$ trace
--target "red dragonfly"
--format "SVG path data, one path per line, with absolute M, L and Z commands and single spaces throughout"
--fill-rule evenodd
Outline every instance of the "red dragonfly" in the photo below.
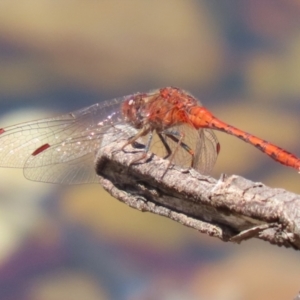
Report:
M 268 142 L 236 128 L 221 121 L 214 116 L 196 99 L 188 93 L 180 89 L 172 87 L 168 87 L 147 93 L 139 93 L 100 103 L 57 117 L 24 123 L 0 129 L 0 166 L 7 167 L 23 168 L 25 177 L 31 180 L 55 183 L 72 184 L 97 182 L 97 176 L 95 172 L 95 162 L 97 155 L 101 148 L 115 141 L 125 140 L 123 148 L 130 144 L 143 143 L 145 156 L 148 150 L 164 149 L 164 153 L 158 152 L 173 163 L 193 168 L 204 173 L 209 173 L 214 165 L 220 150 L 220 146 L 213 130 L 218 130 L 233 135 L 254 146 L 281 164 L 300 170 L 300 160 L 294 155 Z

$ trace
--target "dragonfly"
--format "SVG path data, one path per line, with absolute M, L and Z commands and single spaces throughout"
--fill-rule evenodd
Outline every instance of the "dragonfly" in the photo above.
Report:
M 22 168 L 25 178 L 35 181 L 68 184 L 97 183 L 98 179 L 95 169 L 96 161 L 100 150 L 111 143 L 124 140 L 123 150 L 129 145 L 143 145 L 141 159 L 147 156 L 148 151 L 157 153 L 176 165 L 194 168 L 201 173 L 209 174 L 214 166 L 220 150 L 220 145 L 215 134 L 215 130 L 232 135 L 252 145 L 276 161 L 286 166 L 300 170 L 300 159 L 291 153 L 275 145 L 230 125 L 218 119 L 195 98 L 189 93 L 181 89 L 173 87 L 166 87 L 146 93 L 137 93 L 92 105 L 64 115 L 19 124 L 0 129 L 0 167 Z

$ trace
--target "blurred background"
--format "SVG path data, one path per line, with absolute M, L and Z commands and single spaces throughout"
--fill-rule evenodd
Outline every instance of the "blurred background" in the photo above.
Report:
M 300 155 L 299 129 L 300 97 L 300 2 L 296 0 L 232 0 L 224 1 L 206 0 L 126 1 L 30 0 L 24 1 L 0 0 L 0 101 L 1 127 L 20 122 L 67 112 L 104 100 L 166 86 L 177 86 L 189 91 L 217 116 L 229 123 Z M 20 170 L 0 169 L 0 300 L 115 299 L 212 299 L 216 300 L 293 299 L 300 288 L 299 253 L 253 240 L 237 245 L 221 242 L 164 218 L 136 211 L 110 197 L 99 185 L 69 187 L 25 181 Z M 213 175 L 216 179 L 223 173 L 240 175 L 255 181 L 260 181 L 270 186 L 284 188 L 296 193 L 300 192 L 299 176 L 295 170 L 280 165 L 249 145 L 233 137 L 216 132 L 222 147 Z

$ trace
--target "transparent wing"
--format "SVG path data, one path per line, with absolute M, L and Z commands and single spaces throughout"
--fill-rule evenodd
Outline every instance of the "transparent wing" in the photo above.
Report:
M 51 147 L 42 152 L 36 157 L 32 156 L 25 162 L 24 175 L 27 179 L 44 182 L 68 184 L 98 183 L 98 181 L 95 169 L 95 165 L 98 152 L 101 151 L 101 148 L 115 141 L 122 139 L 127 139 L 137 133 L 135 129 L 124 123 L 120 122 L 107 128 L 103 127 L 102 131 L 99 129 L 93 140 L 75 139 L 65 142 L 63 146 L 60 144 Z M 53 158 L 58 158 L 59 162 L 53 161 Z M 49 158 L 51 160 L 51 164 L 43 162 L 49 162 Z M 69 153 L 71 157 L 67 157 Z M 61 150 L 63 148 L 63 153 Z
M 186 125 L 173 126 L 171 130 L 167 130 L 162 133 L 164 139 L 170 148 L 171 151 L 174 155 L 171 162 L 182 167 L 192 167 L 202 173 L 209 174 L 215 164 L 220 148 L 217 138 L 212 130 L 204 129 L 197 130 L 191 126 L 186 124 Z M 166 149 L 157 136 L 154 136 L 151 151 L 163 157 L 167 155 Z M 184 144 L 178 146 L 178 140 L 182 137 L 182 143 Z M 169 137 L 170 135 L 174 138 L 173 139 Z M 167 158 L 170 159 L 171 155 Z
M 86 155 L 78 158 L 68 162 L 34 168 L 24 168 L 24 176 L 28 179 L 35 181 L 46 182 L 50 183 L 71 184 L 98 183 L 97 175 L 95 171 L 94 162 L 94 156 L 90 154 Z
M 209 174 L 213 168 L 216 162 L 220 149 L 220 145 L 217 138 L 215 134 L 212 130 L 208 129 L 199 129 L 198 132 L 198 140 L 196 144 L 195 152 L 195 156 L 193 168 L 204 174 Z
M 9 167 L 24 168 L 24 173 L 27 178 L 33 180 L 51 182 L 66 182 L 70 183 L 95 182 L 96 178 L 94 167 L 95 156 L 100 148 L 118 139 L 127 138 L 136 132 L 130 126 L 124 123 L 120 113 L 120 104 L 124 98 L 120 98 L 93 105 L 68 114 L 53 118 L 45 119 L 11 126 L 0 130 L 0 166 L 5 167 Z

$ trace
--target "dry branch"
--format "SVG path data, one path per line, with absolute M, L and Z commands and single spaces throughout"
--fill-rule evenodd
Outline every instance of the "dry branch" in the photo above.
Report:
M 236 175 L 228 176 L 222 175 L 219 180 L 200 174 L 192 170 L 182 169 L 171 165 L 164 177 L 163 175 L 168 165 L 168 161 L 153 155 L 147 161 L 143 160 L 135 164 L 130 163 L 136 160 L 143 154 L 140 150 L 126 147 L 126 152 L 119 149 L 124 143 L 116 143 L 105 148 L 99 155 L 97 163 L 97 171 L 101 185 L 114 197 L 132 207 L 142 211 L 146 211 L 167 217 L 182 224 L 196 229 L 201 232 L 218 238 L 224 241 L 240 242 L 247 239 L 255 237 L 280 246 L 292 247 L 300 250 L 300 196 L 278 188 L 272 189 L 261 183 L 252 182 Z

